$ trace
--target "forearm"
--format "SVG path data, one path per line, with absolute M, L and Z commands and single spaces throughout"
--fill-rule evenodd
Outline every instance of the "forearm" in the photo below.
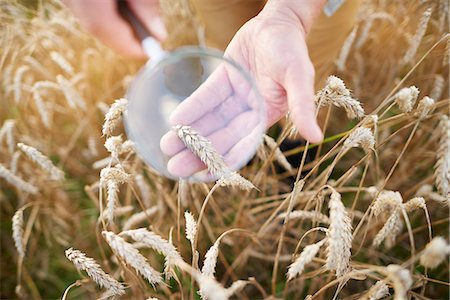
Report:
M 315 19 L 319 16 L 327 0 L 268 0 L 266 5 L 259 15 L 263 17 L 278 18 L 286 18 L 286 20 L 292 20 L 300 22 L 301 25 L 305 31 L 305 34 L 309 32 Z

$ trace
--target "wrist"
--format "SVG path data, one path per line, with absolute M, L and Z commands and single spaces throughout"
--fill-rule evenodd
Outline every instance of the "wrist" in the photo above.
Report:
M 277 18 L 284 19 L 284 21 L 297 22 L 302 28 L 306 34 L 309 32 L 315 19 L 319 16 L 327 0 L 268 0 L 266 5 L 259 15 L 260 17 Z

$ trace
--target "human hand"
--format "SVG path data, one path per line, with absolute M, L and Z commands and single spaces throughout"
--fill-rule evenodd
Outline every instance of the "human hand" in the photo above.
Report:
M 71 9 L 75 16 L 79 18 L 81 25 L 107 45 L 123 55 L 138 58 L 142 58 L 146 57 L 140 43 L 134 35 L 131 27 L 119 14 L 117 8 L 117 2 L 114 0 L 63 0 L 64 4 Z M 127 0 L 131 9 L 146 27 L 153 36 L 160 41 L 163 41 L 167 35 L 160 13 L 159 0 Z
M 271 126 L 289 111 L 293 122 L 303 137 L 311 142 L 318 142 L 322 140 L 322 133 L 316 121 L 314 100 L 314 68 L 309 58 L 305 39 L 306 31 L 299 20 L 284 13 L 272 14 L 261 14 L 248 22 L 239 30 L 225 51 L 225 56 L 230 57 L 250 72 L 255 79 L 265 100 L 267 116 L 267 127 Z M 223 155 L 227 164 L 232 167 L 239 159 L 241 153 L 251 145 L 253 128 L 258 119 L 255 111 L 251 109 L 255 104 L 245 96 L 249 91 L 249 87 L 241 83 L 225 66 L 221 66 L 199 89 L 177 107 L 171 117 L 171 124 L 189 125 L 203 136 L 207 137 L 219 153 Z M 161 140 L 161 150 L 170 157 L 167 168 L 170 173 L 176 176 L 185 177 L 205 168 L 204 164 L 187 149 L 174 132 L 168 132 Z

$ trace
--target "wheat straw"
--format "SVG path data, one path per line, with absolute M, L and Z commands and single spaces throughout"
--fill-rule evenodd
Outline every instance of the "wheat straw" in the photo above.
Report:
M 56 181 L 60 181 L 64 180 L 64 172 L 59 169 L 56 167 L 54 165 L 49 158 L 48 158 L 39 151 L 36 149 L 30 146 L 26 145 L 22 143 L 18 143 L 17 145 L 19 148 L 21 150 L 33 161 L 38 165 L 45 171 L 50 175 L 50 179 Z
M 116 100 L 115 101 L 111 106 L 108 111 L 105 115 L 105 121 L 103 125 L 102 130 L 103 135 L 107 135 L 108 136 L 112 134 L 116 126 L 117 126 L 120 121 L 123 112 L 126 111 L 127 106 L 128 102 L 125 98 L 121 98 Z
M 113 295 L 121 295 L 125 294 L 125 290 L 124 286 L 108 274 L 103 271 L 98 263 L 92 258 L 88 257 L 80 251 L 70 248 L 65 251 L 66 256 L 75 266 L 79 271 L 84 270 L 101 288 L 105 288 Z
M 25 252 L 23 242 L 23 236 L 24 232 L 23 227 L 24 223 L 23 216 L 23 209 L 18 209 L 15 213 L 12 219 L 12 235 L 15 245 L 16 248 L 20 258 L 22 258 L 25 256 Z
M 323 239 L 323 240 L 319 242 L 305 247 L 297 259 L 289 266 L 287 274 L 287 280 L 289 281 L 302 274 L 306 265 L 310 263 L 317 254 L 320 249 L 321 246 L 325 243 L 326 239 Z
M 435 180 L 435 184 L 437 188 L 441 195 L 447 199 L 447 201 L 450 201 L 450 142 L 450 122 L 449 117 L 445 115 L 441 117 L 439 125 L 439 129 L 441 133 L 437 155 L 437 160 L 435 166 L 434 176 Z
M 16 187 L 18 189 L 31 194 L 37 194 L 38 192 L 38 188 L 29 183 L 25 182 L 24 180 L 17 176 L 1 164 L 0 165 L 0 178 L 2 178 L 12 185 Z
M 328 270 L 335 270 L 337 278 L 343 275 L 348 271 L 351 253 L 352 239 L 352 228 L 350 219 L 344 205 L 341 200 L 341 195 L 333 189 L 329 203 L 329 211 L 330 225 L 327 234 L 327 253 L 326 266 Z
M 423 252 L 420 257 L 420 264 L 425 267 L 432 269 L 438 267 L 442 263 L 443 263 L 446 257 L 450 252 L 450 246 L 443 237 L 438 236 L 438 237 L 433 238 L 433 240 L 427 244 Z
M 151 267 L 148 263 L 145 257 L 140 254 L 138 250 L 128 243 L 122 238 L 116 235 L 112 232 L 107 231 L 103 231 L 102 234 L 110 246 L 114 251 L 125 263 L 133 268 L 147 280 L 151 285 L 162 283 L 162 279 L 161 274 Z

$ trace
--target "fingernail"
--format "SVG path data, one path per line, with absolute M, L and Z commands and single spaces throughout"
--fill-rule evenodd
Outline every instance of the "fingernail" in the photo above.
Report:
M 312 142 L 316 143 L 320 143 L 323 139 L 323 135 L 322 131 L 318 125 L 316 123 L 313 127 L 312 134 L 311 133 L 312 141 Z
M 161 41 L 166 39 L 168 34 L 165 26 L 164 23 L 160 17 L 154 17 L 150 22 L 150 28 L 151 30 L 156 36 Z

